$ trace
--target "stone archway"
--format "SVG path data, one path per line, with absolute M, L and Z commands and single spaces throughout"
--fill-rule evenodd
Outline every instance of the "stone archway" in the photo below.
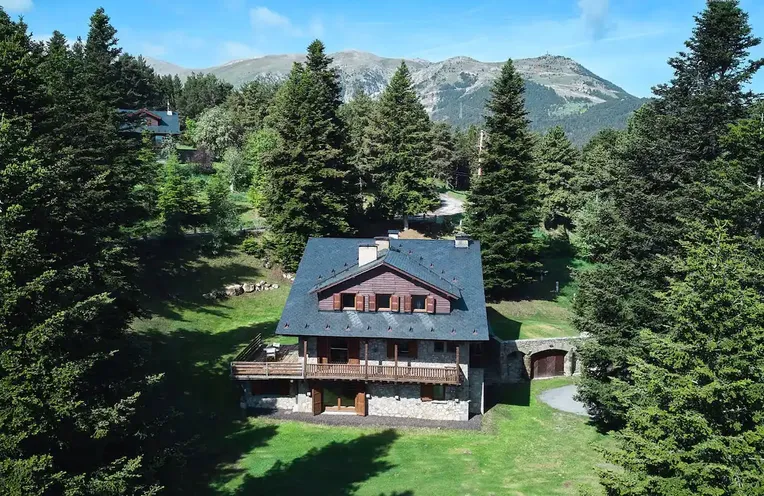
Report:
M 565 365 L 568 351 L 559 349 L 547 349 L 534 353 L 531 357 L 531 361 L 530 374 L 532 379 L 561 376 L 565 375 L 566 369 Z

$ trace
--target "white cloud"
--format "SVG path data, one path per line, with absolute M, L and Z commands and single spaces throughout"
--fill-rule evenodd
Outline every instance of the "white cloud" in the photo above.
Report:
M 608 29 L 608 22 L 609 0 L 578 0 L 578 6 L 581 11 L 581 18 L 584 22 L 587 29 L 595 39 L 603 38 Z
M 279 31 L 283 34 L 294 37 L 321 37 L 324 33 L 324 25 L 320 19 L 314 18 L 304 27 L 296 25 L 287 17 L 263 6 L 259 6 L 250 9 L 250 21 L 252 26 L 256 33 L 262 34 L 266 31 L 271 30 Z
M 0 4 L 6 11 L 11 12 L 22 12 L 30 10 L 33 6 L 33 0 L 3 0 Z
M 47 42 L 52 38 L 52 34 L 35 34 L 30 38 L 34 41 L 39 42 Z
M 157 58 L 161 57 L 167 54 L 168 50 L 166 45 L 147 42 L 143 42 L 141 45 L 141 55 Z
M 243 43 L 232 41 L 227 41 L 222 44 L 221 48 L 224 55 L 227 59 L 242 59 L 255 58 L 263 55 L 257 50 L 255 48 Z

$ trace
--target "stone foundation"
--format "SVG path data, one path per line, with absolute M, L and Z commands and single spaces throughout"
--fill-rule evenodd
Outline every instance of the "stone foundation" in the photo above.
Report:
M 469 419 L 469 399 L 468 388 L 464 386 L 446 386 L 445 400 L 421 401 L 421 385 L 403 384 L 371 384 L 367 384 L 367 392 L 372 397 L 367 399 L 368 405 L 368 414 L 376 416 L 401 417 L 436 420 L 458 420 L 465 421 Z

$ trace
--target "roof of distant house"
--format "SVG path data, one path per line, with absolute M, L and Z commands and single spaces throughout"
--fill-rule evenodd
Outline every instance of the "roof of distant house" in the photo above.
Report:
M 418 339 L 458 341 L 484 341 L 489 339 L 479 242 L 471 240 L 467 248 L 455 248 L 453 240 L 416 240 L 390 239 L 390 250 L 380 250 L 376 260 L 358 267 L 358 245 L 375 243 L 373 239 L 342 238 L 311 238 L 308 242 L 296 274 L 295 280 L 277 328 L 277 334 L 296 335 L 348 336 L 371 338 Z M 319 294 L 334 285 L 358 276 L 369 270 L 383 265 L 404 273 L 426 286 L 437 288 L 451 299 L 451 312 L 447 314 L 388 312 L 320 311 L 318 305 Z
M 119 109 L 119 113 L 124 113 L 136 118 L 135 122 L 128 122 L 123 125 L 123 130 L 135 132 L 139 133 L 146 132 L 153 134 L 166 134 L 175 135 L 180 134 L 180 127 L 179 116 L 177 112 L 172 112 L 170 115 L 167 110 L 133 109 Z M 150 116 L 156 118 L 160 124 L 154 126 L 147 126 L 144 120 L 138 119 L 141 116 Z

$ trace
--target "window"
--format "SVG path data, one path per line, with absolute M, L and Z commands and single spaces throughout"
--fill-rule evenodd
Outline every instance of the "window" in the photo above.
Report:
M 432 398 L 437 401 L 438 400 L 442 401 L 445 400 L 445 389 L 446 389 L 445 385 L 434 385 L 433 388 L 433 394 Z
M 444 352 L 445 350 L 445 343 L 442 341 L 435 341 L 434 344 L 434 352 Z
M 382 311 L 391 311 L 391 300 L 392 294 L 377 294 L 376 297 L 377 310 Z
M 356 295 L 353 293 L 341 293 L 341 304 L 343 310 L 355 310 L 355 303 Z
M 348 363 L 349 354 L 348 353 L 348 348 L 347 339 L 343 338 L 331 338 L 330 341 L 329 359 L 330 363 Z
M 455 353 L 456 351 L 457 346 L 457 342 L 448 342 L 447 345 L 447 351 L 450 353 Z
M 398 354 L 399 358 L 408 358 L 410 353 L 410 349 L 409 342 L 407 341 L 398 341 Z
M 422 295 L 412 295 L 412 307 L 414 312 L 426 312 L 426 296 Z

